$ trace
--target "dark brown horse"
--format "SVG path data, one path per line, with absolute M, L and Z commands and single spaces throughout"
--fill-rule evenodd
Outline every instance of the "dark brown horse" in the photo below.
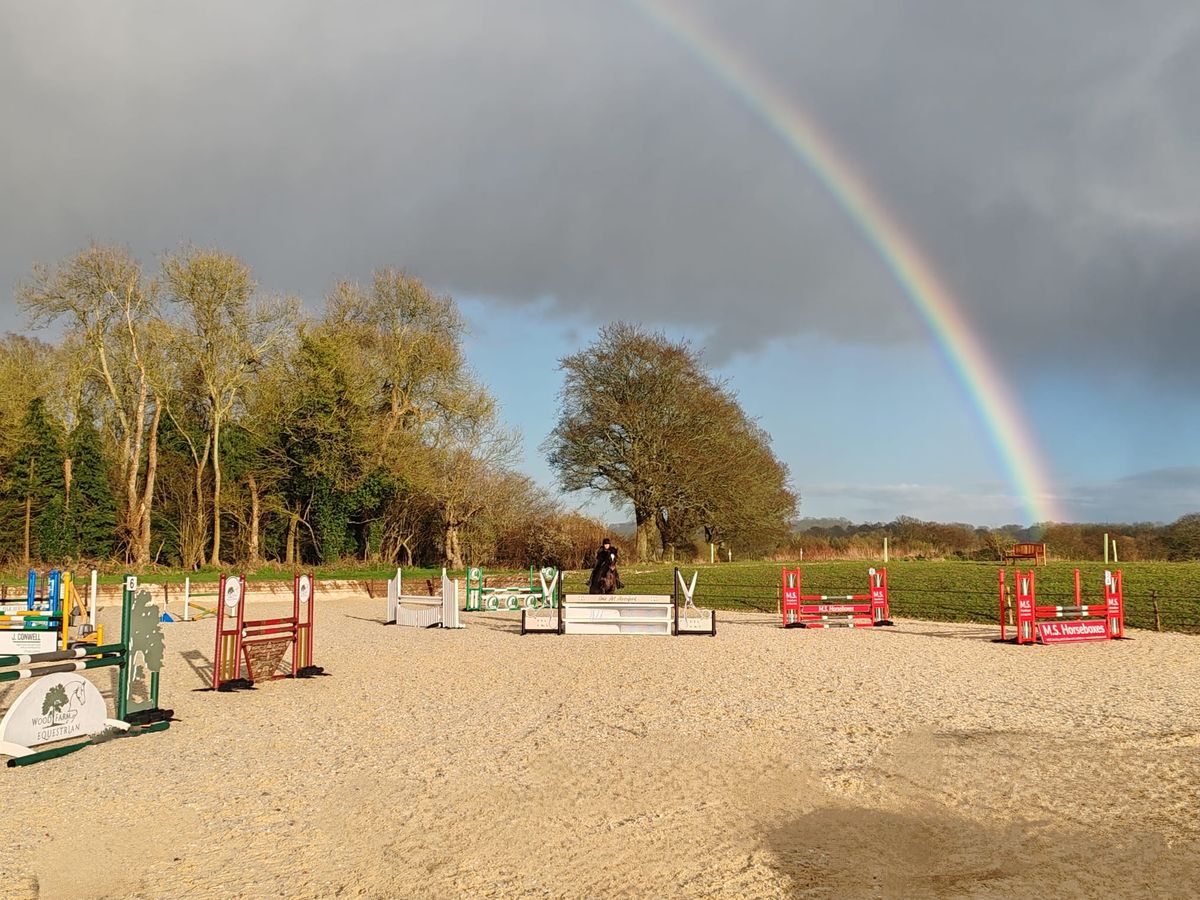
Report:
M 609 595 L 615 593 L 619 579 L 617 568 L 612 563 L 610 559 L 606 558 L 597 563 L 592 572 L 588 591 L 589 595 Z

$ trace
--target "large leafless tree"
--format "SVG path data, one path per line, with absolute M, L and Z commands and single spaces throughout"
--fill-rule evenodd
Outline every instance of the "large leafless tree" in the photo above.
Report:
M 123 507 L 119 529 L 128 560 L 140 566 L 150 561 L 151 520 L 158 460 L 158 428 L 162 413 L 146 346 L 148 325 L 157 312 L 157 296 L 153 285 L 146 282 L 141 267 L 125 248 L 93 244 L 57 267 L 35 266 L 32 278 L 20 287 L 17 297 L 36 326 L 61 321 L 80 350 L 88 378 L 96 387 L 100 417 L 109 430 L 118 452 Z

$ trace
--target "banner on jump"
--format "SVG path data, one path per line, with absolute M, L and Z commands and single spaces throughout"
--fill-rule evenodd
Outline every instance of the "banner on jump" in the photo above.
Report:
M 1069 643 L 1107 640 L 1109 636 L 1106 620 L 1085 620 L 1081 621 L 1054 621 L 1037 623 L 1042 643 L 1046 644 L 1057 643 Z

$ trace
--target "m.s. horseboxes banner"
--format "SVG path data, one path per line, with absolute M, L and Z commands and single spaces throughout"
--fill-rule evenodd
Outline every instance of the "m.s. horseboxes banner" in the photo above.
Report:
M 1106 620 L 1081 620 L 1079 621 L 1055 621 L 1038 623 L 1039 634 L 1043 644 L 1097 641 L 1107 640 L 1109 636 Z

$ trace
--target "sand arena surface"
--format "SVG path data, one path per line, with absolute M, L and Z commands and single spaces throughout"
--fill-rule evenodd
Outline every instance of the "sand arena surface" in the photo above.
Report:
M 823 633 L 779 630 L 773 616 L 721 614 L 717 637 L 520 636 L 513 614 L 465 614 L 461 632 L 383 627 L 384 600 L 319 601 L 315 656 L 332 677 L 271 683 L 235 695 L 197 692 L 210 678 L 214 621 L 168 624 L 162 698 L 181 720 L 165 733 L 118 741 L 25 769 L 0 769 L 7 816 L 0 894 L 6 897 L 663 896 L 839 897 L 1196 896 L 1200 883 L 1200 638 L 1135 632 L 1131 641 L 1049 648 L 992 645 L 995 629 L 902 621 L 896 629 Z M 251 603 L 252 616 L 286 614 L 291 605 Z M 103 670 L 91 674 L 109 697 L 115 677 Z M 6 708 L 20 689 L 4 685 L 0 702 Z

